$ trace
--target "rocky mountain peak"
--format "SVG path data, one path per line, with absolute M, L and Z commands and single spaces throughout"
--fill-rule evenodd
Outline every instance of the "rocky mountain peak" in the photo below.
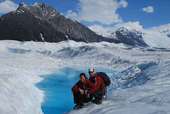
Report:
M 1 36 L 0 40 L 4 39 L 7 40 L 31 41 L 29 40 L 37 41 L 57 42 L 65 40 L 70 40 L 88 42 L 98 42 L 103 41 L 114 42 L 114 40 L 112 39 L 106 38 L 96 34 L 87 27 L 80 23 L 67 18 L 59 13 L 56 9 L 46 4 L 42 3 L 36 3 L 32 5 L 30 5 L 20 4 L 16 11 L 11 12 L 0 17 L 0 36 Z
M 21 5 L 23 4 L 19 5 L 19 8 L 18 6 L 17 11 L 22 11 L 20 12 L 27 11 L 28 11 L 34 15 L 39 18 L 47 19 L 51 18 L 55 16 L 60 16 L 60 14 L 57 10 L 50 6 L 44 3 L 35 3 L 32 5 Z

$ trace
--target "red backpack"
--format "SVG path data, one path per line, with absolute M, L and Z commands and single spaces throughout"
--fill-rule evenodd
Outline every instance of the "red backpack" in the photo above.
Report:
M 110 77 L 105 73 L 103 72 L 97 72 L 97 76 L 99 76 L 103 79 L 106 86 L 109 86 L 111 83 Z

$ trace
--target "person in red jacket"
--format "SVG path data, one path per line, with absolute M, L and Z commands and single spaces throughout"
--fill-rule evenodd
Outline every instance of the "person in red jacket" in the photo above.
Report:
M 81 107 L 83 106 L 85 102 L 89 102 L 90 101 L 90 97 L 88 93 L 88 92 L 92 87 L 93 89 L 93 83 L 90 82 L 86 76 L 85 73 L 81 73 L 80 76 L 80 80 L 72 87 L 72 91 L 74 99 L 74 103 L 76 104 L 74 108 L 75 109 L 83 108 Z
M 104 96 L 106 93 L 106 86 L 104 81 L 103 78 L 96 73 L 94 68 L 90 68 L 92 69 L 89 69 L 89 73 L 90 77 L 89 80 L 94 84 L 90 87 L 93 87 L 89 90 L 91 91 L 89 92 L 91 96 L 92 101 L 97 104 L 101 104 Z

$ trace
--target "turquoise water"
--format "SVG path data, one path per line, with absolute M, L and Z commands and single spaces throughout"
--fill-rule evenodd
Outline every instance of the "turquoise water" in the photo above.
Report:
M 38 88 L 44 91 L 45 93 L 45 97 L 44 101 L 42 105 L 42 110 L 44 113 L 45 114 L 65 114 L 71 110 L 73 110 L 72 109 L 74 105 L 73 101 L 73 97 L 71 91 L 72 86 L 79 80 L 79 75 L 82 71 L 83 70 L 78 70 L 70 68 L 65 68 L 60 70 L 55 73 L 46 76 L 42 76 L 45 77 L 44 80 L 37 84 Z

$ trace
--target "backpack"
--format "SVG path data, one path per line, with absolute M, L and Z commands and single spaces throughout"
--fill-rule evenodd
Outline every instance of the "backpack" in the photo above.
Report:
M 99 76 L 103 79 L 106 86 L 109 86 L 111 83 L 110 77 L 105 73 L 103 72 L 97 72 L 97 76 Z

